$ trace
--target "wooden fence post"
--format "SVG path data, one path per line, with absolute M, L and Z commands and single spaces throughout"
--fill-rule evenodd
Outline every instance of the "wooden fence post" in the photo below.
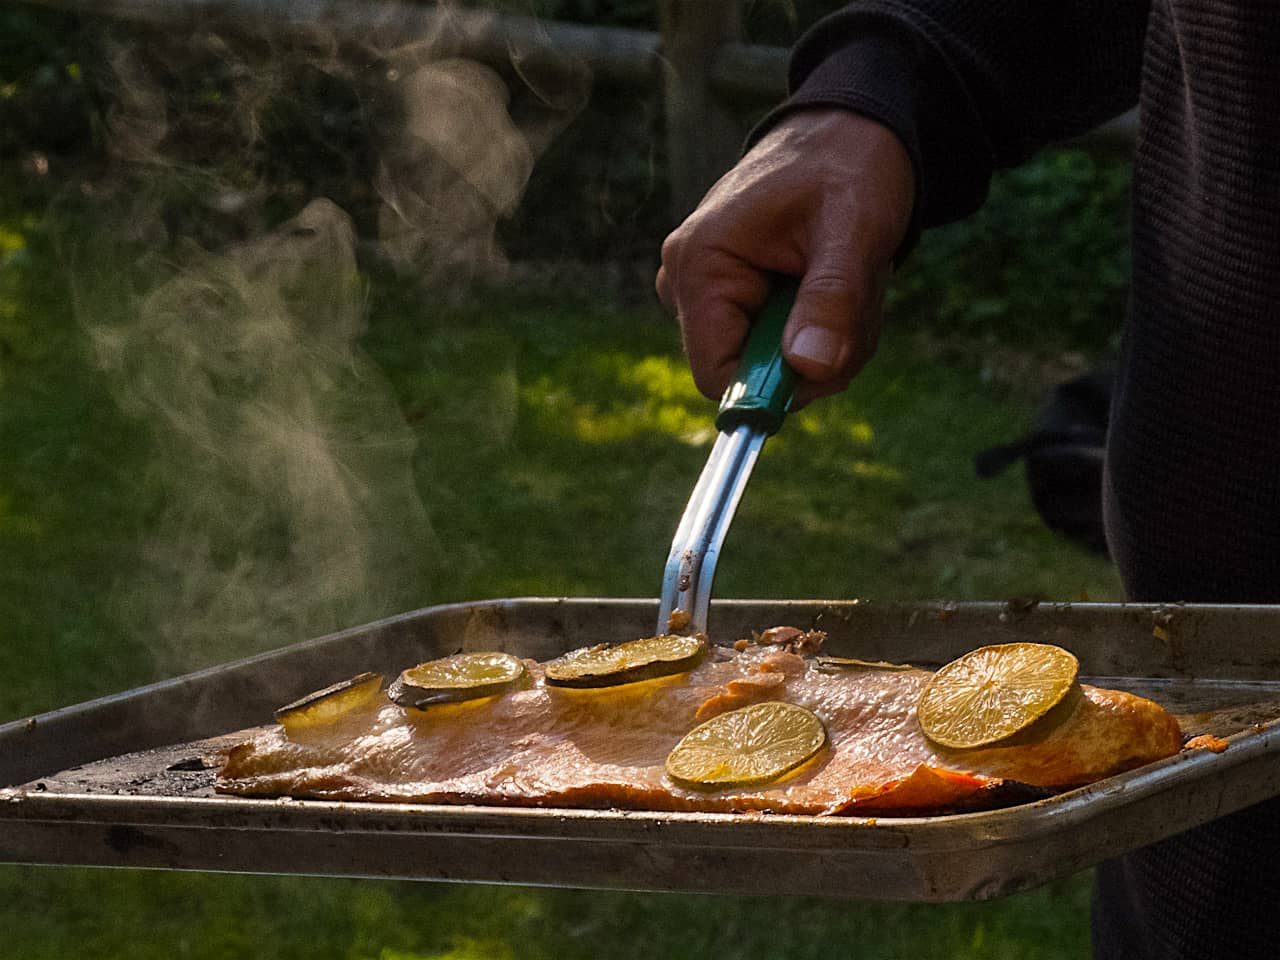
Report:
M 721 100 L 711 86 L 711 67 L 717 52 L 724 43 L 742 39 L 739 0 L 661 0 L 659 9 L 662 41 L 666 134 L 673 223 L 677 223 L 694 208 L 710 186 L 736 161 L 746 130 L 739 113 Z

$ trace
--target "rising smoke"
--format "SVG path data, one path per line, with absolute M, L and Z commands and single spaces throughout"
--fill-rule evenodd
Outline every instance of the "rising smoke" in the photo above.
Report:
M 438 284 L 502 265 L 496 225 L 515 211 L 539 153 L 586 99 L 588 77 L 577 68 L 553 89 L 460 57 L 435 20 L 416 35 L 379 33 L 377 45 L 318 36 L 273 40 L 258 25 L 209 26 L 175 41 L 115 34 L 106 44 L 103 132 L 111 164 L 79 202 L 110 223 L 95 231 L 62 239 L 90 349 L 122 409 L 150 425 L 152 460 L 137 489 L 154 507 L 155 520 L 140 556 L 122 564 L 114 612 L 155 643 L 160 669 L 171 672 L 319 634 L 432 600 L 426 562 L 439 548 L 412 469 L 417 445 L 386 379 L 360 347 L 366 319 L 364 258 Z M 314 135 L 314 146 L 305 157 L 281 158 L 282 149 Z

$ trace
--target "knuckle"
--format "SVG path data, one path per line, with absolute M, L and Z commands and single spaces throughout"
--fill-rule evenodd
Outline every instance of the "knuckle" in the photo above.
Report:
M 661 260 L 664 265 L 670 266 L 674 264 L 678 258 L 684 242 L 683 228 L 677 228 L 666 237 L 661 246 Z
M 847 184 L 842 188 L 828 191 L 819 215 L 824 235 L 836 237 L 870 267 L 878 269 L 892 263 L 905 232 L 905 224 L 898 208 L 878 195 Z
M 805 275 L 800 288 L 800 297 L 825 313 L 839 315 L 843 319 L 849 319 L 862 313 L 870 297 L 865 278 L 859 270 L 838 273 L 820 272 Z
M 848 274 L 823 271 L 806 274 L 803 279 L 802 286 L 806 292 L 818 294 L 837 296 L 848 296 L 852 295 L 856 280 Z
M 665 306 L 670 307 L 672 304 L 672 299 L 670 277 L 665 268 L 659 268 L 654 279 L 654 289 L 659 299 Z

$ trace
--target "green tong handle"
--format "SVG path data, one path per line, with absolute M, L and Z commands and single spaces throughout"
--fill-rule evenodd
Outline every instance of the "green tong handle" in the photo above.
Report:
M 789 407 L 798 376 L 782 357 L 782 335 L 794 302 L 798 286 L 791 278 L 775 278 L 769 297 L 750 329 L 735 376 L 722 398 L 715 425 L 722 432 L 730 432 L 744 424 L 771 436 L 780 429 Z

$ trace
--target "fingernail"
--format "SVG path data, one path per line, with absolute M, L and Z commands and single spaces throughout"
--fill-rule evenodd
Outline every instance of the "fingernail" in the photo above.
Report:
M 832 368 L 838 366 L 843 345 L 842 338 L 834 332 L 824 327 L 811 325 L 803 327 L 797 332 L 791 343 L 790 352 L 793 356 Z

